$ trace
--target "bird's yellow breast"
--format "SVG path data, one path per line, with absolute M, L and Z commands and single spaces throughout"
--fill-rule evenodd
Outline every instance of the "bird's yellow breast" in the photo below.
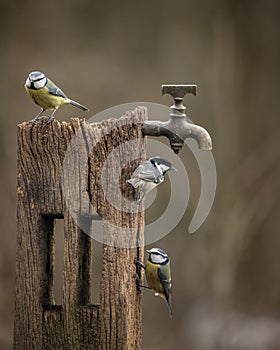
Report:
M 158 274 L 158 268 L 160 265 L 152 263 L 148 260 L 145 267 L 145 273 L 148 285 L 151 288 L 157 293 L 162 294 L 164 291 L 162 283 L 160 281 Z
M 57 108 L 62 105 L 69 102 L 64 98 L 63 97 L 57 96 L 50 94 L 47 87 L 44 87 L 38 90 L 30 89 L 27 87 L 25 87 L 27 92 L 28 92 L 31 97 L 38 105 L 44 109 L 52 109 Z

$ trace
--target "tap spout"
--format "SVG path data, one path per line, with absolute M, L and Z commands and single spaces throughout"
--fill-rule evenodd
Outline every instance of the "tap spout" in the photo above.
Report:
M 196 140 L 200 149 L 207 150 L 212 150 L 212 141 L 210 136 L 208 132 L 202 127 L 195 124 L 190 123 L 185 119 L 174 122 L 171 118 L 168 122 L 154 121 L 145 121 L 142 127 L 142 131 L 144 135 L 149 136 L 164 136 L 169 139 L 170 145 L 174 152 L 178 154 L 184 144 L 184 141 L 188 138 L 192 138 Z

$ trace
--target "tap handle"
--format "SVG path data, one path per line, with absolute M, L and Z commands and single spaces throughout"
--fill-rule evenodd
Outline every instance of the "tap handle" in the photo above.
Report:
M 172 96 L 174 100 L 174 104 L 171 108 L 172 112 L 171 111 L 170 117 L 186 117 L 185 110 L 186 108 L 183 103 L 184 96 L 191 93 L 195 95 L 197 90 L 197 85 L 193 84 L 183 85 L 178 84 L 174 85 L 164 85 L 166 84 L 162 85 L 162 95 L 167 94 L 168 94 Z
M 178 85 L 165 85 L 165 84 L 161 86 L 162 88 L 162 95 L 167 94 L 171 95 L 174 99 L 174 100 L 179 99 L 183 99 L 186 94 L 190 94 L 196 95 L 197 90 L 197 86 L 196 84 Z

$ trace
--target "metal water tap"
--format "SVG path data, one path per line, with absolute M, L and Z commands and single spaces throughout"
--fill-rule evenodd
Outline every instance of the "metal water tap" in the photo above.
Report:
M 185 112 L 186 108 L 183 103 L 184 96 L 191 93 L 196 96 L 197 85 L 162 85 L 162 95 L 169 94 L 174 98 L 174 103 L 171 107 L 170 119 L 166 122 L 156 121 L 145 121 L 143 124 L 142 131 L 145 136 L 165 136 L 169 139 L 171 147 L 176 154 L 178 154 L 182 147 L 186 138 L 194 138 L 197 142 L 200 149 L 207 150 L 212 150 L 212 143 L 210 135 L 204 128 L 193 123 L 187 119 Z

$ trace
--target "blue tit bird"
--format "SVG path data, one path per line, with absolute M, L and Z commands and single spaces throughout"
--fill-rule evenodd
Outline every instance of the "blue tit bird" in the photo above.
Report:
M 62 105 L 66 104 L 70 104 L 87 112 L 89 109 L 75 101 L 68 98 L 59 87 L 54 84 L 51 80 L 46 77 L 44 73 L 37 71 L 35 71 L 30 73 L 25 83 L 25 88 L 27 92 L 31 97 L 37 105 L 41 106 L 41 112 L 31 121 L 34 122 L 39 119 L 43 112 L 48 109 L 53 110 L 50 116 L 47 121 L 47 124 L 51 122 L 58 108 Z
M 135 189 L 139 188 L 139 196 L 137 201 L 141 202 L 144 196 L 145 195 L 157 186 L 164 181 L 164 175 L 169 171 L 176 171 L 176 169 L 172 166 L 170 161 L 164 158 L 157 156 L 155 156 L 141 163 L 136 169 L 133 173 L 130 179 L 125 181 L 134 187 Z
M 170 261 L 168 256 L 162 249 L 158 248 L 153 248 L 147 251 L 149 255 L 147 261 L 145 265 L 139 262 L 136 263 L 141 267 L 145 269 L 145 275 L 148 285 L 149 286 L 142 285 L 138 286 L 150 289 L 155 292 L 155 296 L 160 296 L 166 300 L 169 310 L 171 318 L 172 316 L 171 293 L 171 287 L 172 285 L 171 280 L 171 276 Z

